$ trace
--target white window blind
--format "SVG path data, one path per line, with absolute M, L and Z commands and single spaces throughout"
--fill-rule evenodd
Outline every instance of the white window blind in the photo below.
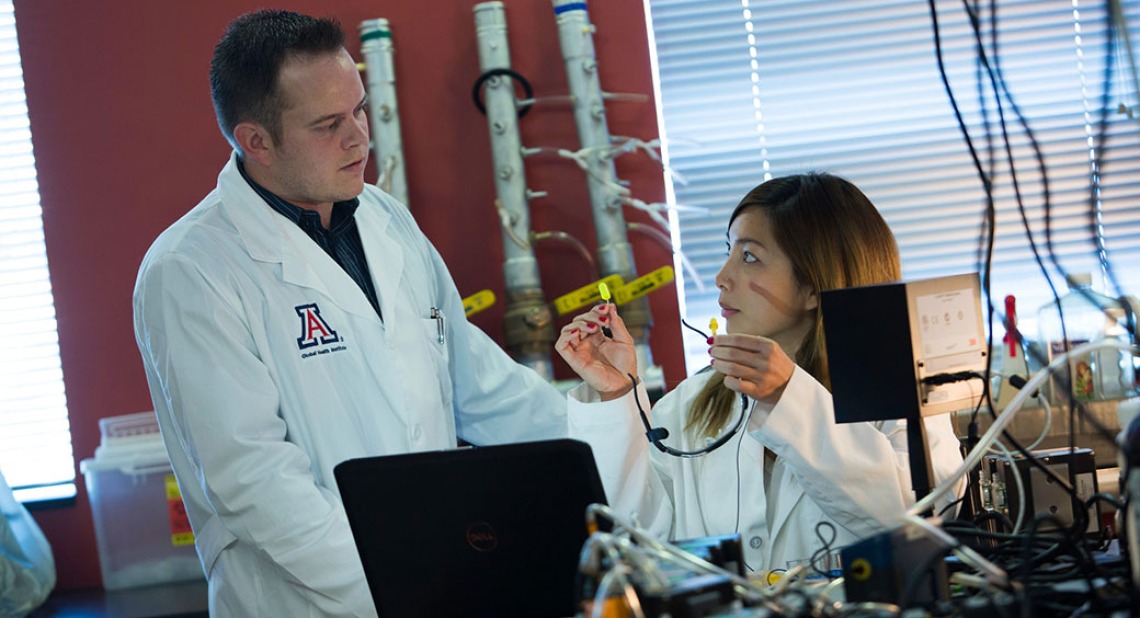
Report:
M 697 323 L 719 313 L 713 279 L 724 259 L 727 216 L 745 192 L 769 177 L 814 170 L 835 173 L 856 183 L 880 209 L 898 239 L 906 279 L 976 271 L 985 195 L 939 76 L 928 4 L 909 0 L 647 0 L 655 49 L 667 162 L 688 184 L 672 182 L 672 198 L 679 204 L 710 209 L 708 217 L 679 213 L 679 243 L 708 286 L 703 294 L 688 280 L 681 291 L 683 312 Z M 1000 0 L 997 7 L 999 59 L 1008 87 L 1041 145 L 1048 170 L 1055 247 L 1066 272 L 1092 272 L 1101 289 L 1113 295 L 1098 267 L 1089 214 L 1091 150 L 1098 125 L 1105 60 L 1105 3 Z M 1112 113 L 1103 164 L 1101 203 L 1108 254 L 1125 293 L 1140 293 L 1140 126 L 1123 114 Z M 1015 294 L 1023 322 L 1051 297 L 1048 286 L 1033 260 L 1014 199 L 1009 168 L 998 140 L 996 175 L 997 238 L 993 261 L 992 290 L 997 308 L 1006 294 Z M 960 1 L 938 3 L 944 58 L 957 101 L 983 163 L 987 157 L 977 85 L 975 40 Z M 1005 109 L 1021 191 L 1038 244 L 1044 252 L 1042 184 L 1034 156 L 1011 108 Z M 1128 87 L 1126 57 L 1120 52 L 1110 105 L 1136 105 L 1135 92 Z M 707 345 L 693 337 L 689 351 L 691 372 L 707 364 Z M 1130 24 L 1140 15 L 1140 0 L 1122 2 Z M 1000 140 L 996 110 L 987 89 L 987 113 Z M 1065 282 L 1053 274 L 1060 293 Z
M 0 356 L 0 470 L 18 499 L 26 501 L 66 498 L 75 496 L 73 460 L 52 293 L 46 255 L 40 203 L 12 1 L 0 2 L 0 325 L 7 334 Z

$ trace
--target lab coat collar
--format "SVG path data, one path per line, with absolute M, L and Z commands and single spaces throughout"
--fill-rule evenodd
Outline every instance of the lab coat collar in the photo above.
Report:
M 224 211 L 234 224 L 251 258 L 257 261 L 281 264 L 283 281 L 312 289 L 327 297 L 342 309 L 367 318 L 380 319 L 366 295 L 347 273 L 295 224 L 275 211 L 251 188 L 238 170 L 236 151 L 218 176 L 218 191 Z M 388 235 L 391 216 L 361 195 L 361 204 L 355 216 L 371 274 L 384 315 L 392 315 L 393 308 L 387 306 L 395 296 L 403 266 L 403 257 L 398 244 Z

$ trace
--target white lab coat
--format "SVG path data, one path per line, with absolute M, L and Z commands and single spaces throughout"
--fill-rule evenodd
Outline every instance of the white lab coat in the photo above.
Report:
M 826 521 L 835 525 L 836 538 L 822 530 L 832 551 L 898 523 L 906 507 L 916 501 L 911 487 L 905 421 L 835 424 L 831 394 L 807 372 L 797 367 L 776 406 L 754 403 L 745 429 L 720 448 L 703 457 L 682 459 L 660 452 L 649 444 L 631 394 L 609 402 L 599 402 L 596 392 L 583 384 L 570 392 L 570 432 L 591 443 L 610 502 L 620 515 L 631 518 L 661 538 L 677 540 L 740 532 L 748 568 L 759 571 L 787 568 L 789 562 L 808 560 L 825 544 L 816 533 L 817 522 Z M 666 427 L 670 436 L 663 442 L 676 449 L 690 451 L 704 447 L 711 440 L 695 439 L 684 430 L 686 415 L 709 375 L 699 374 L 685 380 L 652 407 L 651 425 Z M 949 415 L 925 419 L 934 475 L 938 481 L 949 477 L 963 461 Z M 763 474 L 763 450 L 765 446 L 777 456 L 767 486 Z M 637 391 L 644 407 L 649 404 L 641 385 Z M 738 401 L 730 425 L 741 407 Z
M 161 430 L 196 535 L 197 550 L 208 577 L 211 616 L 372 616 L 376 614 L 334 479 L 334 465 L 351 458 L 455 447 L 457 434 L 476 445 L 566 436 L 565 398 L 533 372 L 513 362 L 490 338 L 466 321 L 459 294 L 440 257 L 402 205 L 372 186 L 366 187 L 355 215 L 382 311 L 382 322 L 357 284 L 296 225 L 272 210 L 246 183 L 232 158 L 219 175 L 217 188 L 155 241 L 141 265 L 134 296 L 135 328 Z M 440 343 L 431 308 L 441 309 L 445 317 L 445 343 Z

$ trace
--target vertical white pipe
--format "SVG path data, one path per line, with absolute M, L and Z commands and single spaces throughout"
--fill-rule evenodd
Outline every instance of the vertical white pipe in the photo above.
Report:
M 549 380 L 553 380 L 553 370 L 550 358 L 550 347 L 554 341 L 553 318 L 542 294 L 539 270 L 531 242 L 530 217 L 514 84 L 509 76 L 492 76 L 483 83 L 482 94 L 490 137 L 497 199 L 496 204 L 505 215 L 503 229 L 504 269 L 507 304 L 504 320 L 506 344 L 518 362 L 531 367 Z M 510 61 L 505 10 L 502 1 L 477 3 L 474 8 L 478 53 L 481 73 L 496 69 L 510 69 Z
M 581 147 L 589 153 L 586 159 L 590 170 L 586 177 L 597 239 L 599 269 L 602 276 L 618 274 L 627 282 L 637 277 L 622 208 L 623 204 L 613 159 L 610 155 L 611 142 L 593 42 L 593 30 L 584 0 L 553 0 L 558 32 L 570 93 L 574 101 L 574 115 Z M 643 297 L 624 306 L 622 316 L 636 339 L 639 368 L 648 388 L 663 387 L 663 378 L 657 385 L 661 370 L 653 365 L 648 340 L 648 333 L 651 323 L 647 299 Z
M 373 159 L 378 171 L 378 186 L 408 207 L 407 183 L 396 92 L 392 37 L 387 18 L 379 18 L 360 22 L 361 53 L 365 63 L 373 155 Z

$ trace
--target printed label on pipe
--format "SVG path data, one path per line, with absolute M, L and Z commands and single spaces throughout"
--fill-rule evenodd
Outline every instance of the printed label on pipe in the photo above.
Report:
M 558 315 L 564 315 L 588 305 L 601 300 L 599 286 L 604 283 L 608 289 L 613 290 L 622 287 L 624 282 L 621 276 L 617 274 L 613 274 L 593 282 L 557 298 L 554 302 L 554 307 Z
M 469 317 L 492 306 L 496 300 L 494 293 L 490 289 L 485 289 L 463 299 L 462 302 L 466 317 Z
M 664 266 L 613 290 L 614 300 L 617 305 L 625 304 L 661 287 L 673 281 L 674 273 L 672 266 Z

